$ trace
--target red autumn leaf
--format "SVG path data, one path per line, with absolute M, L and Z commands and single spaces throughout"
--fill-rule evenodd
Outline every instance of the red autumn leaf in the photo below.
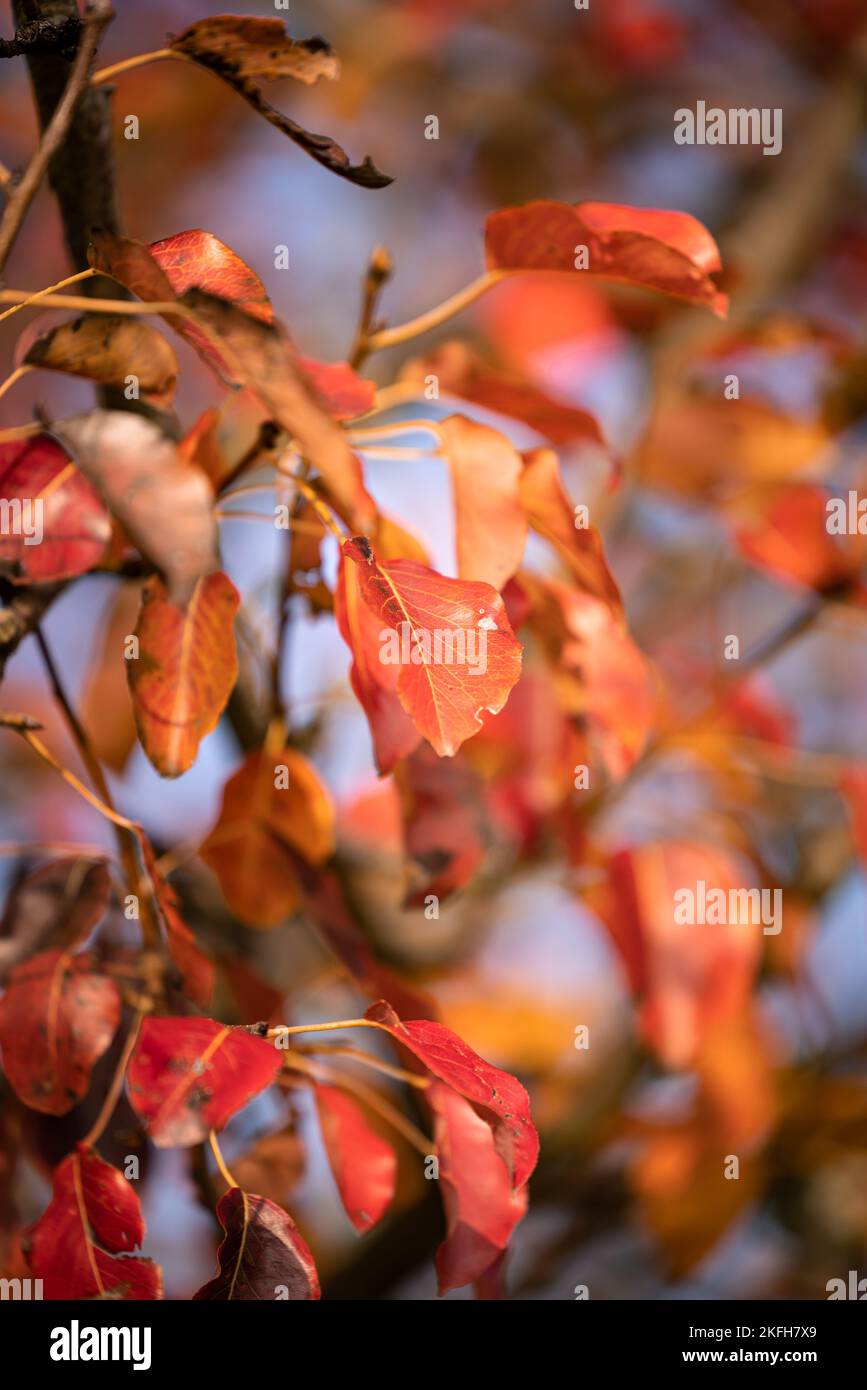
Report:
M 508 440 L 497 431 L 461 416 L 454 416 L 440 422 L 437 427 L 452 480 L 459 576 L 463 579 L 483 581 L 499 591 L 520 566 L 526 542 L 527 522 L 518 491 L 522 468 L 520 456 Z
M 350 419 L 369 412 L 375 407 L 376 384 L 371 380 L 360 377 L 347 362 L 327 363 L 301 357 L 300 366 L 330 413 L 337 419 Z
M 867 541 L 863 535 L 846 533 L 838 536 L 829 532 L 829 494 L 821 487 L 805 484 L 788 487 L 775 495 L 755 520 L 741 524 L 736 533 L 738 547 L 749 560 L 778 579 L 801 584 L 822 591 L 848 584 L 867 562 Z
M 403 837 L 409 870 L 405 906 L 420 906 L 431 893 L 442 900 L 469 882 L 483 860 L 490 832 L 486 816 L 482 787 L 471 768 L 459 761 L 439 759 L 430 747 L 421 745 L 395 769 L 395 779 L 400 795 L 403 823 Z
M 102 1160 L 92 1148 L 80 1143 L 75 1152 L 64 1159 L 54 1171 L 52 1200 L 28 1236 L 28 1260 L 34 1276 L 44 1281 L 44 1297 L 54 1300 L 80 1299 L 151 1300 L 162 1297 L 161 1269 L 150 1260 L 126 1254 L 142 1245 L 145 1231 L 140 1205 L 132 1186 L 117 1169 Z
M 88 1089 L 92 1067 L 110 1046 L 120 1019 L 120 997 L 115 982 L 97 971 L 94 956 L 53 950 L 36 955 L 13 971 L 0 1004 L 0 1044 L 5 1072 L 15 1092 L 29 1107 L 50 1115 L 63 1115 L 82 1099 Z
M 381 775 L 388 773 L 419 744 L 420 734 L 398 697 L 397 689 L 400 667 L 380 661 L 382 623 L 363 598 L 361 576 L 356 565 L 341 554 L 335 595 L 335 613 L 340 633 L 352 653 L 350 680 L 353 690 L 367 717 L 377 769 Z
M 159 1147 L 188 1146 L 205 1140 L 210 1129 L 219 1130 L 245 1104 L 272 1082 L 281 1064 L 281 1055 L 273 1045 L 241 1028 L 228 1027 L 207 1018 L 161 1018 L 146 1017 L 127 1074 L 128 1094 L 134 1109 L 147 1126 L 150 1139 Z
M 516 1078 L 486 1062 L 452 1031 L 439 1023 L 424 1019 L 402 1022 L 388 1003 L 380 1000 L 367 1010 L 365 1017 L 381 1026 L 406 1047 L 438 1078 L 445 1082 L 473 1104 L 488 1112 L 494 1133 L 496 1151 L 506 1165 L 514 1189 L 522 1188 L 534 1169 L 538 1155 L 538 1136 L 531 1120 L 528 1094 Z
M 322 865 L 333 851 L 333 812 L 327 792 L 309 762 L 295 750 L 287 747 L 272 755 L 256 749 L 225 784 L 219 819 L 200 849 L 200 856 L 213 869 L 231 909 L 245 922 L 258 927 L 274 926 L 298 905 L 300 893 L 293 851 L 311 864 Z
M 111 537 L 111 521 L 99 496 L 58 443 L 44 434 L 24 441 L 0 444 L 0 493 L 9 516 L 0 529 L 0 571 L 14 583 L 45 582 L 72 578 L 93 568 L 101 558 Z
M 728 298 L 717 289 L 712 277 L 721 269 L 719 250 L 712 236 L 697 219 L 684 212 L 638 208 L 625 205 L 589 202 L 572 205 L 548 200 L 541 200 L 495 212 L 487 218 L 485 233 L 487 262 L 489 269 L 562 271 L 605 278 L 660 291 L 710 307 L 718 316 L 725 316 Z M 576 270 L 576 250 L 586 246 L 588 267 Z
M 394 1148 L 370 1127 L 362 1109 L 352 1097 L 336 1087 L 316 1084 L 315 1091 L 317 1110 L 324 1144 L 343 1206 L 357 1231 L 362 1234 L 377 1224 L 394 1198 L 397 1164 Z
M 440 1294 L 480 1279 L 502 1255 L 514 1229 L 527 1210 L 526 1189 L 513 1190 L 506 1166 L 496 1147 L 494 1132 L 468 1101 L 449 1086 L 434 1082 L 425 1094 L 434 1116 L 439 1175 L 447 1221 L 447 1236 L 437 1251 L 436 1260 Z
M 404 365 L 398 380 L 423 384 L 431 374 L 437 378 L 440 392 L 458 396 L 488 410 L 522 421 L 555 444 L 564 445 L 586 441 L 605 447 L 598 422 L 588 412 L 552 398 L 517 373 L 487 365 L 469 345 L 457 340 L 444 343 L 426 356 L 413 359 Z
M 319 1282 L 311 1253 L 290 1216 L 271 1200 L 233 1187 L 222 1196 L 217 1206 L 217 1215 L 226 1234 L 218 1250 L 219 1273 L 193 1295 L 194 1300 L 224 1301 L 317 1300 L 320 1296 Z
M 177 448 L 152 421 L 131 412 L 97 410 L 66 419 L 53 429 L 80 469 L 100 493 L 108 507 L 141 552 L 164 574 L 172 600 L 180 605 L 188 601 L 198 580 L 217 567 L 217 525 L 214 515 L 212 490 L 204 474 L 181 458 Z
M 365 537 L 353 537 L 342 549 L 357 565 L 362 596 L 381 626 L 379 659 L 393 655 L 386 643 L 389 629 L 396 635 L 392 644 L 399 668 L 396 690 L 403 709 L 440 756 L 452 756 L 461 744 L 481 728 L 480 712 L 501 710 L 521 672 L 521 648 L 510 628 L 501 596 L 487 584 L 447 578 L 413 561 L 397 560 L 380 565 Z
M 273 311 L 262 281 L 231 249 L 208 232 L 193 229 L 148 245 L 138 241 L 106 232 L 93 233 L 88 255 L 91 266 L 112 276 L 145 302 L 169 304 L 195 287 L 235 303 L 246 313 L 269 323 L 273 320 Z M 230 366 L 206 330 L 182 314 L 163 311 L 164 320 L 187 341 L 217 375 L 231 383 L 235 380 Z
M 578 527 L 575 510 L 564 487 L 556 454 L 547 448 L 526 452 L 523 457 L 524 466 L 519 485 L 519 494 L 530 524 L 537 533 L 553 545 L 582 589 L 607 603 L 618 613 L 622 607 L 619 590 L 607 566 L 601 539 L 595 527 Z
M 186 608 L 172 603 L 158 577 L 150 580 L 143 591 L 141 611 L 135 632 L 139 642 L 138 657 L 126 663 L 137 728 L 144 751 L 162 777 L 177 777 L 189 769 L 195 760 L 201 740 L 215 728 L 238 676 L 233 624 L 241 599 L 226 574 L 215 572 L 198 581 Z
M 201 948 L 180 914 L 174 889 L 160 874 L 150 843 L 143 834 L 139 838 L 142 854 L 158 910 L 163 918 L 170 957 L 180 973 L 183 990 L 189 999 L 202 1008 L 208 1008 L 213 991 L 214 977 L 214 964 Z
M 267 322 L 273 321 L 273 311 L 265 286 L 257 274 L 229 247 L 209 232 L 198 229 L 179 233 L 151 244 L 146 248 L 168 280 L 174 295 L 179 298 L 194 287 L 231 302 L 248 314 Z
M 738 1013 L 750 993 L 764 938 L 762 924 L 738 921 L 684 923 L 677 921 L 679 902 L 674 895 L 685 889 L 696 895 L 696 912 L 701 881 L 707 894 L 716 889 L 727 895 L 752 886 L 748 869 L 735 855 L 710 845 L 662 841 L 614 853 L 609 861 L 607 884 L 588 895 L 620 949 L 634 994 L 641 999 L 641 1033 L 670 1067 L 689 1067 L 706 1032 Z

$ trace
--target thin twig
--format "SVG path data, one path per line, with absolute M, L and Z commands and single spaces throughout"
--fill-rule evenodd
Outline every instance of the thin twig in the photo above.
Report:
M 367 352 L 373 352 L 405 342 L 433 329 L 463 310 L 512 272 L 507 270 L 492 270 L 484 273 L 461 290 L 426 313 L 395 327 L 382 329 L 372 335 L 367 342 Z
M 114 17 L 109 0 L 93 0 L 83 18 L 83 32 L 65 90 L 43 134 L 38 147 L 25 172 L 10 194 L 0 225 L 0 270 L 5 265 L 25 216 L 47 170 L 50 161 L 63 144 L 80 98 L 86 87 L 90 68 L 104 30 Z
M 376 309 L 381 291 L 393 272 L 393 261 L 387 249 L 378 245 L 373 251 L 366 273 L 362 296 L 362 306 L 360 318 L 354 341 L 348 356 L 349 364 L 355 369 L 359 368 L 370 351 L 370 343 L 372 336 L 380 326 L 375 321 Z

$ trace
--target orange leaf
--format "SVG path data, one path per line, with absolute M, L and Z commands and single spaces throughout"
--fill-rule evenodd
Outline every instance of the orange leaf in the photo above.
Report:
M 763 937 L 763 924 L 730 919 L 731 892 L 751 887 L 748 868 L 732 854 L 713 846 L 696 843 L 662 842 L 619 851 L 609 860 L 607 885 L 589 897 L 608 927 L 624 959 L 632 988 L 641 1001 L 641 1027 L 643 1035 L 670 1067 L 690 1066 L 708 1030 L 735 1017 L 748 997 L 758 965 Z M 725 921 L 678 921 L 681 890 L 694 894 L 695 916 L 702 896 L 707 905 L 717 890 L 725 896 Z
M 453 416 L 440 422 L 438 428 L 452 479 L 457 543 L 458 573 L 462 579 L 484 581 L 499 591 L 520 566 L 526 542 L 527 521 L 517 493 L 522 466 L 520 457 L 507 438 L 494 429 L 460 416 Z
M 157 771 L 164 777 L 178 777 L 194 764 L 200 741 L 215 728 L 238 676 L 233 624 L 241 599 L 227 575 L 216 571 L 198 582 L 185 609 L 171 602 L 161 581 L 155 578 L 146 584 L 136 634 L 139 640 L 139 659 L 128 661 L 128 677 L 137 727 L 143 748 Z
M 423 384 L 429 375 L 437 376 L 440 392 L 459 396 L 486 409 L 520 420 L 556 444 L 564 445 L 584 440 L 605 446 L 597 420 L 587 412 L 554 399 L 516 373 L 489 366 L 470 346 L 460 341 L 449 341 L 426 356 L 412 359 L 401 369 L 399 380 Z
M 171 40 L 170 47 L 219 74 L 226 73 L 239 82 L 256 77 L 269 81 L 291 77 L 309 86 L 321 78 L 332 80 L 339 75 L 339 62 L 328 44 L 323 39 L 293 40 L 286 31 L 283 21 L 277 18 L 223 15 L 206 18 L 190 26 L 178 37 Z
M 379 659 L 398 668 L 396 691 L 402 707 L 440 756 L 452 756 L 464 741 L 480 730 L 482 710 L 501 710 L 521 673 L 521 646 L 514 637 L 500 595 L 485 583 L 449 579 L 415 561 L 397 560 L 380 565 L 367 539 L 357 536 L 344 544 L 343 550 L 357 565 L 362 597 L 381 626 Z
M 297 906 L 301 893 L 290 850 L 312 864 L 321 865 L 333 851 L 333 812 L 326 791 L 309 762 L 292 748 L 284 748 L 275 758 L 262 750 L 253 751 L 225 785 L 219 819 L 200 850 L 200 855 L 213 870 L 232 911 L 251 926 L 266 927 L 275 925 Z
M 725 316 L 728 298 L 719 291 L 711 277 L 721 269 L 719 251 L 711 234 L 692 216 L 683 212 L 637 208 L 625 205 L 589 202 L 570 205 L 544 199 L 493 213 L 487 219 L 485 233 L 487 263 L 490 269 L 563 271 L 601 277 L 657 290 L 709 307 L 720 316 Z M 576 250 L 586 246 L 589 260 L 586 270 L 575 270 Z
M 524 467 L 519 486 L 519 495 L 533 529 L 553 545 L 571 571 L 576 581 L 586 592 L 605 601 L 617 614 L 622 610 L 619 591 L 606 563 L 601 538 L 594 527 L 577 527 L 574 509 L 564 487 L 556 454 L 551 449 L 540 449 L 523 454 Z

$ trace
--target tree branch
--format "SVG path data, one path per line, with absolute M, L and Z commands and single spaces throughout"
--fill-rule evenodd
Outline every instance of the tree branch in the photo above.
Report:
M 63 58 L 70 60 L 74 57 L 82 30 L 82 22 L 78 16 L 70 14 L 57 21 L 49 18 L 33 20 L 19 27 L 11 40 L 0 40 L 0 59 L 31 54 L 56 54 Z
M 78 104 L 86 90 L 91 65 L 104 30 L 113 18 L 110 0 L 93 0 L 84 17 L 82 36 L 63 92 L 43 130 L 40 144 L 27 169 L 10 194 L 0 225 L 0 270 L 5 265 L 23 220 L 49 166 L 64 146 Z

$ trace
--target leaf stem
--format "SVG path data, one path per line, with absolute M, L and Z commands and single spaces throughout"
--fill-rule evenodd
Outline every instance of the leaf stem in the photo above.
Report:
M 337 540 L 341 546 L 345 538 L 335 522 L 330 512 L 318 495 L 314 487 L 297 473 L 292 472 L 287 475 L 294 483 L 297 489 L 309 502 L 326 527 Z
M 429 1079 L 384 1061 L 358 1048 L 348 1047 L 337 1044 L 316 1043 L 312 1044 L 298 1044 L 292 1049 L 293 1053 L 319 1053 L 325 1050 L 331 1056 L 338 1056 L 357 1061 L 373 1070 L 409 1085 L 424 1090 L 430 1086 Z
M 93 86 L 100 85 L 123 73 L 152 62 L 168 59 L 186 59 L 186 55 L 170 48 L 162 48 L 121 60 L 98 70 L 92 76 L 89 83 Z
M 177 301 L 164 302 L 160 301 L 145 302 L 116 299 L 94 298 L 50 293 L 47 289 L 39 292 L 4 289 L 0 291 L 0 302 L 26 307 L 30 302 L 38 298 L 44 304 L 54 308 L 68 308 L 97 313 L 139 315 L 174 315 L 195 321 L 196 316 L 193 310 Z
M 240 1186 L 231 1173 L 224 1161 L 215 1131 L 210 1130 L 208 1137 L 209 1144 L 213 1154 L 218 1170 L 229 1188 L 237 1188 Z
M 325 1023 L 287 1026 L 281 1025 L 268 1030 L 266 1036 L 270 1041 L 279 1037 L 311 1032 L 331 1031 L 358 1027 L 369 1027 L 389 1032 L 382 1024 L 365 1018 L 353 1019 Z
M 485 272 L 455 294 L 424 314 L 395 327 L 382 329 L 372 335 L 367 341 L 367 352 L 374 352 L 403 343 L 435 328 L 467 307 L 513 271 L 491 270 Z

